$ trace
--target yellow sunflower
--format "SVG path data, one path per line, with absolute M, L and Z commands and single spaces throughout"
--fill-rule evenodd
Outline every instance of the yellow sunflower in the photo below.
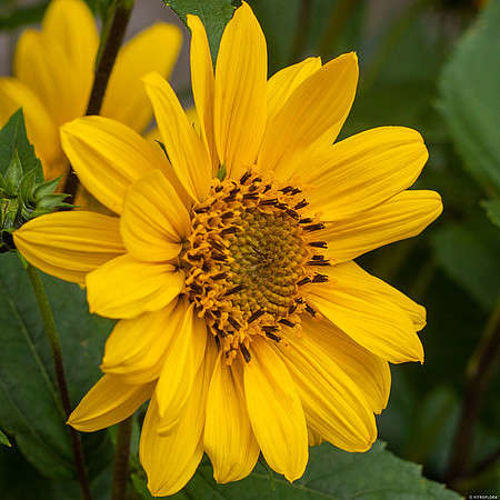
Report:
M 61 148 L 58 129 L 62 124 L 84 115 L 93 82 L 95 59 L 99 42 L 98 32 L 92 13 L 82 0 L 52 0 L 42 21 L 42 30 L 27 29 L 22 34 L 17 44 L 14 62 L 14 77 L 0 77 L 0 125 L 4 124 L 14 111 L 23 107 L 28 135 L 42 163 L 46 179 L 51 179 L 67 173 L 67 162 Z M 152 111 L 140 78 L 151 70 L 169 76 L 177 59 L 182 41 L 182 34 L 177 27 L 163 23 L 158 23 L 138 34 L 121 49 L 111 76 L 102 109 L 102 115 L 121 121 L 138 132 L 142 132 L 151 121 Z
M 192 127 L 170 85 L 156 73 L 144 78 L 147 94 L 151 100 L 166 154 L 124 125 L 103 117 L 84 117 L 62 127 L 62 145 L 84 186 L 117 216 L 113 217 L 87 212 L 56 213 L 31 220 L 13 235 L 18 249 L 32 264 L 57 277 L 86 285 L 90 311 L 119 320 L 107 342 L 102 366 L 105 376 L 88 392 L 68 422 L 81 431 L 94 431 L 121 421 L 150 399 L 141 435 L 140 456 L 152 495 L 171 495 L 186 485 L 206 451 L 212 463 L 216 481 L 223 483 L 243 478 L 251 472 L 261 452 L 273 469 L 292 481 L 303 475 L 308 459 L 308 446 L 325 440 L 347 451 L 369 450 L 377 435 L 374 415 L 386 406 L 390 388 L 389 362 L 423 361 L 423 351 L 417 332 L 425 325 L 425 309 L 392 287 L 361 269 L 352 259 L 375 248 L 420 233 L 442 210 L 440 196 L 433 191 L 409 191 L 429 156 L 419 133 L 399 126 L 373 129 L 332 145 L 349 111 L 356 91 L 358 74 L 357 57 L 350 52 L 323 65 L 316 57 L 284 69 L 267 80 L 266 40 L 249 6 L 243 2 L 224 31 L 214 74 L 205 29 L 198 18 L 190 15 L 192 88 L 201 127 L 200 134 Z

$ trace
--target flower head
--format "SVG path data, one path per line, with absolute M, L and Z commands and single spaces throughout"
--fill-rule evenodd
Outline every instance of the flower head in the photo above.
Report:
M 14 63 L 14 77 L 0 77 L 0 125 L 4 124 L 14 111 L 23 107 L 29 137 L 43 166 L 46 179 L 53 179 L 67 172 L 67 162 L 61 149 L 58 130 L 62 124 L 84 115 L 93 82 L 95 61 L 99 40 L 97 29 L 92 13 L 83 0 L 52 0 L 43 19 L 41 31 L 28 29 L 23 32 L 17 44 Z M 173 68 L 180 48 L 182 37 L 177 27 L 163 23 L 158 23 L 139 34 L 127 43 L 121 50 L 111 76 L 102 109 L 102 115 L 121 121 L 139 132 L 143 132 L 151 120 L 151 109 L 140 79 L 146 73 L 153 70 L 168 76 Z M 161 51 L 155 50 L 159 46 L 163 47 Z
M 265 38 L 249 6 L 244 2 L 224 30 L 214 75 L 205 31 L 198 17 L 190 17 L 192 86 L 201 128 L 200 134 L 192 127 L 169 84 L 155 73 L 144 78 L 167 155 L 123 125 L 103 117 L 82 118 L 62 127 L 62 145 L 85 187 L 117 216 L 112 217 L 86 212 L 59 213 L 37 218 L 14 233 L 15 244 L 29 261 L 57 277 L 86 284 L 90 310 L 120 320 L 107 342 L 102 367 L 105 374 L 74 411 L 69 424 L 88 431 L 104 428 L 130 415 L 142 402 L 151 399 L 141 434 L 140 454 L 153 495 L 171 494 L 185 486 L 205 451 L 211 459 L 216 480 L 226 483 L 249 475 L 261 452 L 272 468 L 293 481 L 303 474 L 308 458 L 308 446 L 325 440 L 348 451 L 366 451 L 377 437 L 374 415 L 386 407 L 390 386 L 389 362 L 423 361 L 423 351 L 417 332 L 425 325 L 425 310 L 398 291 L 362 270 L 352 259 L 379 246 L 416 235 L 441 213 L 440 195 L 429 191 L 408 191 L 427 160 L 427 150 L 418 132 L 394 126 L 371 130 L 332 145 L 347 115 L 355 95 L 358 75 L 357 56 L 348 53 L 323 65 L 314 57 L 278 72 L 268 82 Z

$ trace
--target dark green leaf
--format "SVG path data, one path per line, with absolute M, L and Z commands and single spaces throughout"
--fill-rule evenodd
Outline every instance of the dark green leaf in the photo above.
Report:
M 42 1 L 28 6 L 17 6 L 13 3 L 7 6 L 2 6 L 0 9 L 0 30 L 5 30 L 14 29 L 23 26 L 40 22 L 49 3 L 47 0 Z
M 418 499 L 460 499 L 459 495 L 446 489 L 443 485 L 422 478 L 421 466 L 401 460 L 385 449 L 385 445 L 378 441 L 368 453 L 349 453 L 338 450 L 327 444 L 311 449 L 309 465 L 303 478 L 291 484 L 280 476 L 271 473 L 259 463 L 254 472 L 245 480 L 218 486 L 212 478 L 212 472 L 209 465 L 202 465 L 193 479 L 183 491 L 172 498 L 180 500 L 194 498 L 198 500 L 221 499 L 249 500 L 260 499 L 307 500 L 321 499 L 342 500 L 357 498 L 369 500 Z M 137 475 L 133 483 L 143 499 L 152 499 Z
M 493 1 L 488 3 L 475 24 L 460 42 L 441 78 L 441 109 L 447 120 L 449 129 L 457 149 L 465 161 L 466 166 L 480 184 L 490 193 L 500 193 L 500 129 L 498 125 L 498 101 L 500 93 L 500 65 L 495 63 L 500 52 L 500 38 L 497 33 L 500 22 L 500 2 Z
M 6 435 L 0 430 L 0 444 L 10 447 L 11 447 L 11 444 L 8 439 Z
M 231 18 L 234 10 L 233 0 L 164 0 L 165 4 L 173 9 L 185 23 L 187 19 L 187 14 L 193 14 L 199 16 L 206 29 L 213 60 L 215 62 L 221 37 L 224 29 L 227 23 Z
M 15 254 L 3 254 L 0 260 L 0 316 L 2 348 L 0 352 L 0 425 L 15 441 L 21 451 L 45 476 L 62 478 L 74 476 L 73 461 L 68 433 L 55 382 L 52 360 L 33 292 L 19 260 Z M 111 326 L 109 321 L 89 315 L 83 291 L 77 285 L 69 284 L 44 276 L 43 280 L 52 305 L 60 334 L 70 394 L 74 406 L 99 376 L 99 363 L 103 347 L 103 342 Z M 92 474 L 98 472 L 110 458 L 110 442 L 99 434 L 88 435 L 86 452 Z
M 473 296 L 479 304 L 486 310 L 490 310 L 494 305 L 500 292 L 500 282 L 498 278 L 500 274 L 500 241 L 496 230 L 485 221 L 475 220 L 467 224 L 451 224 L 435 233 L 432 241 L 436 256 L 439 263 L 447 274 Z
M 492 200 L 483 201 L 482 204 L 483 208 L 485 208 L 487 214 L 490 219 L 495 225 L 500 226 L 500 199 L 496 199 Z
M 33 147 L 28 140 L 24 123 L 23 111 L 19 108 L 11 117 L 0 131 L 0 175 L 5 173 L 11 164 L 11 161 L 16 150 L 24 172 L 24 174 L 36 168 L 39 172 L 37 181 L 42 180 L 42 171 L 40 162 L 37 158 Z

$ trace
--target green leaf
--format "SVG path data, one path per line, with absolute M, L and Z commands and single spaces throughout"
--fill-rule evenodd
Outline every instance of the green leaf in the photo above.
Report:
M 500 199 L 496 199 L 492 200 L 483 201 L 481 204 L 486 211 L 489 218 L 495 225 L 500 227 Z
M 36 169 L 40 172 L 36 180 L 40 182 L 43 178 L 41 164 L 35 154 L 34 148 L 30 143 L 27 137 L 22 109 L 20 109 L 12 115 L 8 121 L 0 131 L 0 175 L 4 175 L 11 164 L 11 161 L 16 151 L 24 173 Z
M 56 478 L 74 478 L 73 459 L 69 436 L 57 389 L 50 352 L 33 292 L 20 262 L 15 254 L 3 254 L 0 259 L 0 317 L 2 344 L 0 351 L 0 425 L 13 439 L 26 458 L 46 476 Z M 83 291 L 78 286 L 43 276 L 44 281 L 59 329 L 71 400 L 74 406 L 99 377 L 99 364 L 103 349 L 103 343 L 111 326 L 110 322 L 89 314 Z M 91 475 L 95 475 L 110 459 L 110 442 L 100 434 L 92 434 L 85 438 L 86 455 Z
M 193 479 L 182 492 L 172 498 L 176 500 L 194 498 L 198 500 L 221 499 L 250 500 L 258 498 L 296 500 L 343 500 L 358 498 L 365 500 L 424 499 L 460 499 L 459 495 L 446 489 L 443 485 L 423 478 L 421 466 L 401 460 L 385 449 L 385 444 L 378 441 L 368 453 L 349 453 L 338 450 L 327 444 L 311 448 L 309 465 L 303 478 L 291 484 L 282 477 L 269 471 L 260 463 L 249 477 L 240 481 L 218 486 L 212 478 L 212 472 L 209 465 L 202 465 Z M 137 490 L 144 500 L 151 498 L 136 475 L 134 482 Z
M 221 37 L 224 29 L 227 23 L 231 18 L 233 14 L 234 8 L 232 0 L 163 0 L 165 4 L 173 9 L 182 20 L 186 23 L 188 13 L 199 16 L 206 29 L 213 60 L 215 62 Z
M 6 435 L 0 430 L 0 444 L 4 445 L 8 447 L 11 447 L 11 444 Z
M 35 24 L 40 22 L 49 3 L 49 0 L 43 0 L 43 1 L 27 6 L 16 6 L 13 1 L 11 5 L 2 5 L 0 8 L 0 30 L 10 30 L 30 24 Z
M 500 292 L 500 282 L 498 278 L 500 274 L 500 241 L 496 230 L 485 221 L 473 220 L 468 223 L 456 224 L 450 224 L 435 233 L 432 242 L 436 257 L 443 270 L 457 283 L 463 287 L 485 310 L 491 310 L 495 303 Z
M 487 192 L 500 194 L 500 129 L 498 125 L 498 101 L 500 93 L 500 65 L 495 63 L 500 52 L 500 38 L 497 33 L 500 22 L 500 2 L 489 2 L 474 25 L 462 39 L 448 64 L 443 72 L 440 84 L 441 94 L 441 109 L 448 123 L 448 127 L 457 149 L 465 161 L 466 167 Z

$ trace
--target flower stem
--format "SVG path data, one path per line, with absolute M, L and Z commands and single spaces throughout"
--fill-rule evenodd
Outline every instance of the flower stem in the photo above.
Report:
M 55 371 L 57 383 L 65 415 L 67 419 L 71 412 L 71 407 L 61 349 L 57 328 L 48 297 L 38 271 L 34 267 L 29 264 L 25 264 L 25 268 L 35 294 L 44 327 L 50 345 Z M 68 427 L 70 435 L 77 474 L 81 489 L 82 497 L 86 500 L 92 500 L 90 489 L 90 485 L 85 466 L 82 444 L 80 436 L 75 429 Z
M 101 109 L 109 79 L 125 34 L 134 4 L 134 0 L 115 0 L 111 7 L 102 34 L 98 51 L 94 80 L 86 111 L 86 115 L 98 115 Z M 79 183 L 78 178 L 70 165 L 63 192 L 68 194 L 67 203 L 73 203 Z
M 469 363 L 465 394 L 448 467 L 445 479 L 448 484 L 452 484 L 461 478 L 467 475 L 467 468 L 474 441 L 474 427 L 479 414 L 483 396 L 500 358 L 500 295 L 497 303 L 489 318 L 478 346 Z
M 112 496 L 112 500 L 125 500 L 128 480 L 130 447 L 133 417 L 130 417 L 119 424 L 115 456 L 115 460 L 113 473 Z
M 310 17 L 311 13 L 311 0 L 301 0 L 295 37 L 293 41 L 289 63 L 296 63 L 300 57 L 307 39 L 307 35 L 309 30 Z

